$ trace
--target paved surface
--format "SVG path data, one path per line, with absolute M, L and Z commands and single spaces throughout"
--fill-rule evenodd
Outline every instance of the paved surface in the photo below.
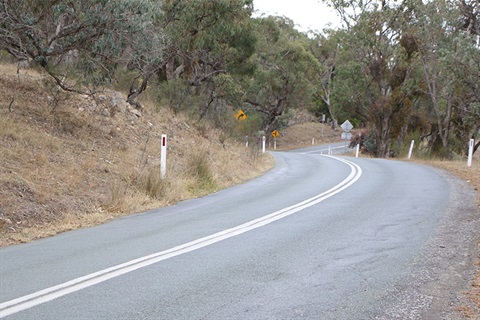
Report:
M 6 319 L 450 319 L 456 315 L 451 311 L 459 298 L 456 293 L 467 287 L 473 273 L 472 266 L 478 251 L 474 244 L 480 229 L 472 191 L 466 184 L 439 170 L 404 162 L 370 159 L 346 158 L 351 164 L 318 154 L 321 147 L 275 153 L 277 167 L 258 179 L 204 198 L 187 201 L 171 207 L 125 218 L 98 227 L 70 232 L 29 244 L 0 249 L 0 309 L 10 302 L 19 305 L 27 304 L 16 299 L 149 255 L 160 253 L 159 261 L 140 265 L 119 275 L 103 280 L 12 314 Z M 278 216 L 284 212 L 289 215 L 250 230 L 244 229 L 235 236 L 219 237 L 237 232 L 235 228 L 274 213 Z M 211 235 L 218 235 L 213 242 L 193 248 L 196 239 L 205 239 Z M 349 178 L 345 190 L 337 188 Z M 183 244 L 188 244 L 185 254 L 179 249 Z M 179 248 L 170 258 L 169 248 Z M 48 300 L 52 293 L 41 293 Z M 308 199 L 306 205 L 298 206 Z

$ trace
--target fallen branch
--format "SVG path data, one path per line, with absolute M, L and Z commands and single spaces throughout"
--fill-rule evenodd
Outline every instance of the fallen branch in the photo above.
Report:
M 13 95 L 12 94 L 10 103 L 8 107 L 9 112 L 12 112 L 12 106 L 15 99 Z

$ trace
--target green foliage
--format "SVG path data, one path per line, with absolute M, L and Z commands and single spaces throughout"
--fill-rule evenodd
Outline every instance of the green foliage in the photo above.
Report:
M 323 114 L 328 115 L 329 112 L 327 104 L 322 100 L 320 99 L 315 99 L 313 102 L 313 103 L 308 109 L 309 112 L 317 118 L 320 119 L 321 119 Z
M 33 61 L 47 71 L 63 89 L 71 91 L 80 90 L 85 84 L 102 85 L 112 79 L 116 64 L 128 46 L 132 53 L 136 50 L 135 41 L 151 48 L 156 41 L 156 37 L 149 32 L 161 13 L 154 0 L 122 0 L 116 1 L 94 0 L 74 1 L 70 0 L 42 1 L 21 0 L 9 1 L 0 2 L 0 48 L 6 51 L 18 59 Z M 72 75 L 81 70 L 83 77 L 73 77 L 82 81 L 71 81 Z M 144 36 L 149 35 L 148 42 Z
M 365 89 L 368 85 L 367 80 L 362 72 L 361 65 L 355 61 L 350 60 L 338 65 L 335 70 L 334 87 L 332 94 L 332 102 L 334 111 L 337 117 L 341 119 L 357 119 L 364 123 L 367 116 L 366 110 L 369 105 L 366 95 Z
M 334 120 L 350 119 L 355 125 L 373 128 L 364 139 L 368 150 L 376 155 L 403 154 L 402 141 L 414 135 L 428 136 L 427 152 L 447 157 L 464 152 L 466 140 L 480 131 L 480 57 L 477 37 L 480 33 L 477 18 L 478 8 L 447 1 L 399 1 L 366 2 L 351 0 L 329 0 L 330 5 L 340 13 L 345 27 L 327 33 L 308 36 L 294 29 L 294 22 L 284 17 L 252 18 L 253 0 L 82 0 L 5 0 L 0 2 L 0 58 L 4 61 L 6 53 L 18 60 L 24 60 L 45 70 L 64 91 L 91 92 L 102 86 L 114 84 L 119 90 L 128 91 L 128 102 L 140 108 L 137 98 L 147 91 L 162 105 L 167 105 L 176 112 L 187 112 L 192 118 L 210 122 L 237 137 L 254 134 L 260 130 L 269 131 L 287 124 L 290 109 L 298 108 L 310 110 L 319 117 L 324 113 Z M 242 107 L 248 114 L 248 120 L 238 123 L 231 115 Z M 54 98 L 63 96 L 51 87 Z
M 242 0 L 227 0 L 221 1 L 173 0 L 165 2 L 164 9 L 166 13 L 164 20 L 164 31 L 169 40 L 168 50 L 170 55 L 167 59 L 172 59 L 175 68 L 179 66 L 184 66 L 183 78 L 191 80 L 199 76 L 204 77 L 205 73 L 199 75 L 195 69 L 198 64 L 209 64 L 211 69 L 207 73 L 223 68 L 227 69 L 231 72 L 251 72 L 251 67 L 246 63 L 248 59 L 255 51 L 255 39 L 252 35 L 249 19 L 251 12 L 252 1 Z
M 357 130 L 352 136 L 349 147 L 354 149 L 358 144 L 362 153 L 371 155 L 375 156 L 378 148 L 377 143 L 378 143 L 376 133 L 376 131 L 371 129 L 364 129 L 362 130 Z
M 125 69 L 127 68 L 119 67 L 115 72 L 115 80 L 113 84 L 114 88 L 119 91 L 124 92 L 128 92 L 129 89 L 132 83 L 138 75 L 136 71 L 130 70 Z
M 265 19 L 256 19 L 255 24 L 255 29 L 258 40 L 258 49 L 255 58 L 257 66 L 253 77 L 243 80 L 243 86 L 245 90 L 246 102 L 253 108 L 263 115 L 262 131 L 270 132 L 277 118 L 283 115 L 288 108 L 309 108 L 313 103 L 313 83 L 320 66 L 319 62 L 308 49 L 308 38 L 294 29 L 292 21 L 284 18 L 274 17 L 269 17 Z
M 158 99 L 159 105 L 167 106 L 173 110 L 176 113 L 187 110 L 187 109 L 192 107 L 192 105 L 196 103 L 195 98 L 189 94 L 189 87 L 187 82 L 181 79 L 177 79 L 162 83 L 158 94 Z
M 137 82 L 132 83 L 129 95 L 129 103 L 142 107 L 135 99 L 145 91 L 153 75 L 157 75 L 161 86 L 167 86 L 167 90 L 171 85 L 162 82 L 175 82 L 181 79 L 190 87 L 186 95 L 194 99 L 196 103 L 192 104 L 193 108 L 189 108 L 192 113 L 196 112 L 200 118 L 204 118 L 209 112 L 211 107 L 223 104 L 229 97 L 224 95 L 223 79 L 217 81 L 217 77 L 228 76 L 236 74 L 251 75 L 256 66 L 249 60 L 255 49 L 255 39 L 251 31 L 250 16 L 252 9 L 252 1 L 248 0 L 197 1 L 189 0 L 170 0 L 161 4 L 164 13 L 159 20 L 160 31 L 156 33 L 159 45 L 153 48 L 162 48 L 159 55 L 149 54 L 148 57 L 161 57 L 158 61 L 141 59 L 136 63 L 132 63 L 128 66 L 139 71 L 140 75 Z M 182 105 L 174 102 L 173 107 L 177 109 L 183 109 Z M 150 46 L 151 42 L 142 40 L 145 46 Z M 171 91 L 166 94 L 172 96 Z M 172 85 L 177 86 L 178 82 Z
M 424 148 L 425 144 L 421 138 L 421 133 L 418 131 L 413 131 L 408 133 L 404 139 L 399 139 L 394 142 L 391 149 L 392 154 L 396 157 L 402 158 L 406 158 L 410 149 L 411 141 L 415 141 L 414 146 L 413 152 L 416 158 L 423 158 L 428 154 L 428 150 Z

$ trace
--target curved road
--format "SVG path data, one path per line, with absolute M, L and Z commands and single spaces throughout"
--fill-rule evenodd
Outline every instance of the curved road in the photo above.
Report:
M 274 153 L 278 165 L 265 175 L 250 182 L 203 198 L 183 202 L 174 206 L 121 219 L 98 227 L 74 231 L 32 243 L 0 249 L 0 316 L 9 319 L 409 319 L 440 319 L 451 311 L 449 303 L 458 298 L 454 295 L 468 285 L 477 248 L 463 245 L 478 236 L 478 222 L 472 222 L 475 212 L 473 192 L 467 185 L 438 170 L 410 163 L 373 159 L 361 159 L 321 155 L 323 147 Z

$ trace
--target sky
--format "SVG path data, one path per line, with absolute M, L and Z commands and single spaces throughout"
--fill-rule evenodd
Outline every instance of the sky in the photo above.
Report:
M 279 16 L 285 16 L 293 20 L 297 26 L 297 30 L 305 32 L 311 29 L 321 31 L 327 27 L 340 27 L 339 19 L 333 10 L 327 7 L 327 5 L 318 0 L 254 0 L 254 7 L 256 11 L 256 16 L 261 16 L 261 14 Z M 327 25 L 331 22 L 331 26 Z

